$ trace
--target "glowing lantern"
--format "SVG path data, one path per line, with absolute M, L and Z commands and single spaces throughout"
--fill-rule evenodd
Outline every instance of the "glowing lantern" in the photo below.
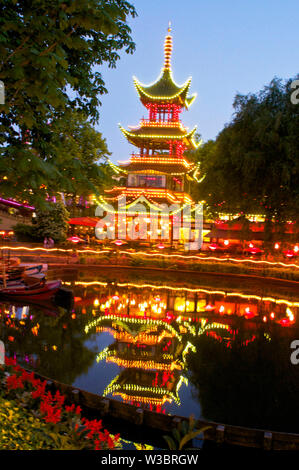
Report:
M 273 312 L 271 312 L 270 317 L 272 319 L 276 318 L 275 317 L 275 313 Z
M 99 306 L 99 300 L 100 299 L 96 298 L 93 303 L 95 307 Z
M 295 318 L 293 313 L 290 309 L 289 306 L 286 310 L 286 314 L 290 321 L 291 322 L 293 322 Z
M 230 240 L 224 240 L 224 245 L 227 246 L 228 246 L 230 242 L 228 241 Z
M 215 243 L 213 243 L 209 245 L 209 249 L 213 251 L 217 249 L 218 247 L 219 246 Z
M 279 249 L 280 247 L 279 243 L 275 243 L 274 247 L 275 249 Z
M 283 326 L 289 326 L 290 322 L 289 318 L 284 318 L 280 320 L 279 323 Z
M 246 307 L 245 310 L 245 318 L 248 319 L 253 317 L 254 315 L 254 314 L 250 309 L 250 307 Z
M 120 246 L 124 244 L 125 243 L 121 240 L 115 240 L 114 244 L 115 242 L 115 245 Z
M 295 254 L 293 250 L 288 250 L 284 251 L 285 256 L 289 258 L 292 258 L 294 255 Z
M 73 236 L 66 239 L 69 241 L 70 241 L 74 243 L 84 242 L 85 240 L 80 238 L 76 236 Z
M 206 304 L 205 310 L 210 311 L 215 309 L 215 306 L 213 306 L 209 304 L 207 306 Z

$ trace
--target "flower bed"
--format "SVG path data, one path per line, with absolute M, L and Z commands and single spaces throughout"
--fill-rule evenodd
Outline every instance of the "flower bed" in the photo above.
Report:
M 113 436 L 105 429 L 103 429 L 101 420 L 88 420 L 81 416 L 81 408 L 72 404 L 66 404 L 64 396 L 57 390 L 55 394 L 47 390 L 47 383 L 36 378 L 33 373 L 29 373 L 7 358 L 6 365 L 0 368 L 0 420 L 1 424 L 0 435 L 0 450 L 37 450 L 41 449 L 60 450 L 99 450 L 120 448 L 119 435 Z

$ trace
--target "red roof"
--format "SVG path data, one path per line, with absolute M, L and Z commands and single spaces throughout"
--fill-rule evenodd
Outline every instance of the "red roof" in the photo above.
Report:
M 88 217 L 79 217 L 77 218 L 72 218 L 67 222 L 71 225 L 76 225 L 85 226 L 96 227 L 97 224 L 99 220 L 98 218 Z

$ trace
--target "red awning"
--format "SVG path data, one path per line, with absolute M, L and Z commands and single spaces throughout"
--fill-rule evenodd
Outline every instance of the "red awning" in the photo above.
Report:
M 98 218 L 88 217 L 79 217 L 77 218 L 72 218 L 67 222 L 71 225 L 87 226 L 92 227 L 96 227 L 97 224 L 99 220 Z

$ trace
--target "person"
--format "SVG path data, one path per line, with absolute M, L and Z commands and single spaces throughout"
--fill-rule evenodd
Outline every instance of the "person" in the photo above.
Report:
M 54 240 L 51 238 L 49 238 L 49 245 L 50 247 L 54 247 Z
M 47 248 L 48 246 L 48 240 L 46 236 L 44 239 L 44 247 Z

